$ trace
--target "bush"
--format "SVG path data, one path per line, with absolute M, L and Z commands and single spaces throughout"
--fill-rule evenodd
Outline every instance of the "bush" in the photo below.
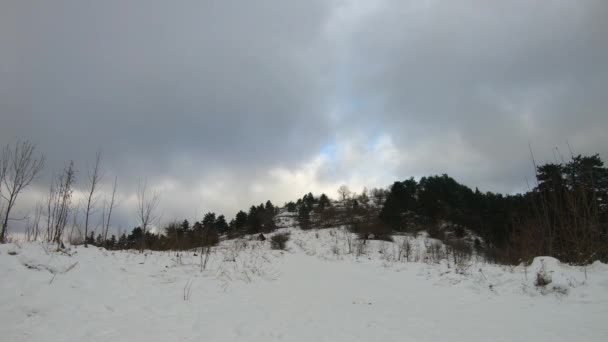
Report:
M 535 286 L 539 287 L 543 287 L 551 283 L 552 279 L 550 275 L 545 269 L 544 261 L 543 263 L 541 260 L 541 267 L 537 273 L 535 282 Z
M 429 262 L 438 263 L 442 260 L 447 258 L 447 256 L 442 243 L 434 241 L 435 242 L 431 242 L 429 246 L 427 246 L 427 258 Z
M 286 249 L 286 245 L 290 238 L 290 233 L 286 232 L 284 233 L 278 233 L 272 236 L 271 239 L 271 248 L 273 249 L 280 250 L 284 250 Z
M 400 245 L 398 246 L 399 250 L 399 254 L 398 259 L 401 260 L 405 257 L 405 260 L 409 262 L 410 261 L 410 257 L 412 253 L 413 248 L 411 243 L 410 242 L 409 237 L 406 236 Z
M 473 252 L 471 246 L 467 243 L 463 241 L 459 240 L 450 240 L 446 242 L 446 246 L 448 254 L 452 254 L 453 258 L 455 264 L 462 264 L 468 262 L 471 258 Z

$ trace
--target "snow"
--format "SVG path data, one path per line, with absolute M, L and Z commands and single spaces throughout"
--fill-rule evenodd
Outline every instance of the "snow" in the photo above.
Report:
M 395 242 L 368 241 L 360 254 L 348 252 L 346 232 L 340 229 L 309 231 L 286 229 L 292 232 L 287 251 L 270 250 L 270 243 L 244 239 L 224 241 L 212 251 L 206 269 L 201 271 L 201 255 L 197 252 L 162 252 L 108 251 L 94 247 L 69 247 L 66 253 L 54 251 L 53 247 L 38 243 L 7 244 L 0 246 L 0 334 L 3 341 L 378 341 L 607 341 L 608 335 L 608 265 L 597 262 L 587 267 L 568 266 L 548 257 L 537 258 L 528 266 L 511 267 L 488 264 L 477 259 L 462 265 L 447 261 L 434 262 L 428 259 L 424 249 L 433 241 L 422 235 L 417 237 L 395 236 Z M 404 238 L 410 238 L 418 262 L 398 260 L 398 247 Z M 541 269 L 550 275 L 551 283 L 543 287 L 535 286 L 536 275 Z

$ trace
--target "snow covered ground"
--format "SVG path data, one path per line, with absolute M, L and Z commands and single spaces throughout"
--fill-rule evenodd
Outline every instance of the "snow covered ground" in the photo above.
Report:
M 339 229 L 314 231 L 292 230 L 287 251 L 270 250 L 270 243 L 244 240 L 225 241 L 213 250 L 205 270 L 201 270 L 201 253 L 108 251 L 94 247 L 71 247 L 67 255 L 42 244 L 9 244 L 0 246 L 0 337 L 4 341 L 382 341 L 608 341 L 608 265 L 596 263 L 585 268 L 562 265 L 552 258 L 537 258 L 530 266 L 506 267 L 477 262 L 462 263 L 425 261 L 425 247 L 433 242 L 423 237 L 412 238 L 413 253 L 419 262 L 398 261 L 399 245 L 404 237 L 397 237 L 395 243 L 371 241 L 349 254 L 347 234 Z M 553 281 L 545 287 L 534 286 L 536 275 L 542 267 Z

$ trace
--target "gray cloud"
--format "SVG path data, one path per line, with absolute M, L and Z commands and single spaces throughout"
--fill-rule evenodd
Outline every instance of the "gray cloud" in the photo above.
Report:
M 563 150 L 568 140 L 577 152 L 599 152 L 606 156 L 606 139 L 598 128 L 608 126 L 604 90 L 607 84 L 608 50 L 606 15 L 608 7 L 605 1 L 558 1 L 535 6 L 528 1 L 484 2 L 470 0 L 454 2 L 412 2 L 390 1 L 368 16 L 356 34 L 358 39 L 352 46 L 351 55 L 357 56 L 356 65 L 365 67 L 358 75 L 354 96 L 369 104 L 366 109 L 389 131 L 405 154 L 412 146 L 444 144 L 428 151 L 430 160 L 443 160 L 446 154 L 463 153 L 468 156 L 480 172 L 449 158 L 433 171 L 454 173 L 473 185 L 477 184 L 503 191 L 513 191 L 530 169 L 527 144 L 531 144 L 541 158 L 552 158 L 552 147 L 561 146 Z M 420 165 L 404 165 L 404 170 L 421 169 L 433 161 L 425 161 Z
M 75 159 L 81 171 L 98 148 L 103 150 L 105 167 L 110 174 L 119 174 L 125 191 L 133 190 L 134 179 L 145 175 L 152 182 L 160 182 L 164 178 L 173 178 L 187 188 L 219 170 L 229 169 L 229 174 L 251 173 L 253 177 L 270 164 L 282 163 L 289 165 L 318 149 L 328 132 L 324 117 L 327 93 L 323 72 L 326 62 L 317 50 L 322 41 L 321 29 L 328 13 L 327 4 L 315 0 L 299 5 L 278 1 L 264 1 L 253 3 L 230 1 L 196 1 L 171 4 L 161 1 L 124 2 L 112 1 L 96 4 L 68 1 L 51 3 L 15 1 L 2 5 L 0 41 L 2 45 L 2 143 L 25 137 L 34 140 L 49 158 L 49 170 L 59 170 L 68 159 Z
M 75 159 L 83 184 L 87 166 L 98 149 L 103 150 L 107 192 L 113 176 L 119 176 L 121 206 L 116 219 L 125 229 L 134 224 L 132 194 L 140 176 L 163 191 L 164 219 L 200 216 L 203 210 L 217 210 L 232 216 L 237 210 L 269 198 L 280 203 L 310 190 L 332 192 L 342 182 L 354 187 L 387 185 L 396 179 L 446 172 L 470 185 L 497 191 L 521 191 L 530 172 L 528 142 L 542 160 L 551 159 L 556 144 L 567 155 L 566 140 L 578 152 L 608 154 L 605 130 L 608 125 L 606 91 L 608 83 L 608 27 L 604 19 L 608 14 L 606 1 L 556 1 L 538 6 L 523 0 L 505 2 L 459 1 L 352 1 L 348 0 L 280 1 L 107 1 L 95 3 L 67 1 L 4 1 L 0 6 L 0 144 L 26 138 L 36 142 L 49 161 L 44 176 L 24 201 L 23 210 L 46 190 L 49 177 L 71 159 Z

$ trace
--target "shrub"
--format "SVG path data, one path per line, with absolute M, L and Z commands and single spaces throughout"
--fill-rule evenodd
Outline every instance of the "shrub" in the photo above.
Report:
M 545 266 L 543 261 L 541 264 L 541 268 L 539 269 L 537 273 L 535 282 L 535 286 L 539 287 L 543 287 L 551 283 L 552 279 L 550 275 L 545 269 Z
M 365 240 L 358 240 L 358 241 L 355 245 L 355 254 L 357 257 L 368 254 L 367 253 L 367 250 L 365 242 Z
M 399 254 L 398 259 L 402 261 L 402 258 L 406 258 L 404 259 L 409 262 L 410 261 L 410 257 L 412 253 L 412 245 L 410 242 L 408 237 L 406 236 L 402 242 L 399 246 Z
M 286 232 L 284 233 L 278 233 L 272 236 L 271 239 L 271 248 L 273 249 L 280 250 L 284 250 L 286 249 L 286 245 L 290 238 L 290 233 Z
M 462 264 L 468 262 L 471 258 L 473 252 L 471 246 L 467 243 L 463 241 L 459 240 L 450 240 L 446 242 L 446 247 L 449 254 L 451 254 L 453 258 L 454 264 Z
M 427 247 L 427 257 L 429 262 L 438 263 L 447 257 L 442 243 L 434 241 L 434 242 L 429 243 L 431 244 Z

